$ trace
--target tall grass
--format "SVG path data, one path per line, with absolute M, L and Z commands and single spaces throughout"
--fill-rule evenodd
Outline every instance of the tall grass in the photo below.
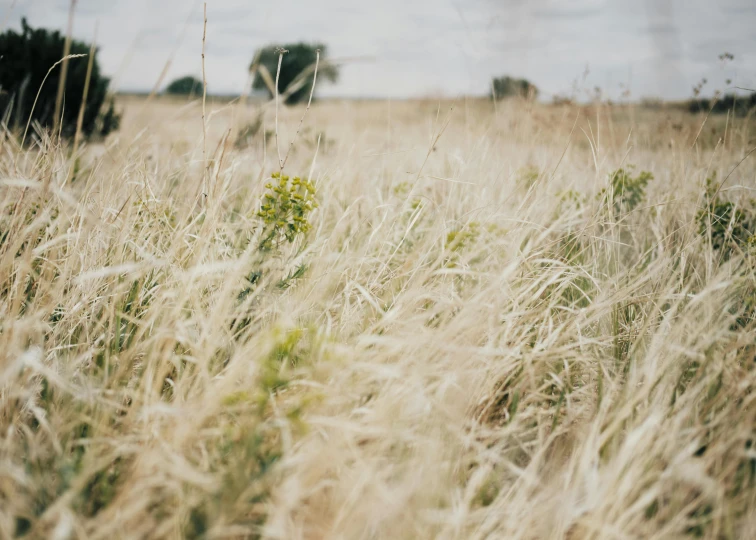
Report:
M 274 124 L 273 111 L 210 103 L 204 121 L 198 103 L 183 105 L 128 103 L 122 133 L 102 147 L 85 146 L 72 180 L 73 157 L 41 135 L 34 147 L 19 147 L 6 132 L 0 152 L 0 536 L 103 538 L 225 537 L 316 538 L 750 538 L 756 536 L 755 356 L 753 319 L 754 263 L 748 242 L 733 243 L 726 257 L 712 237 L 731 239 L 707 209 L 707 177 L 728 178 L 716 196 L 743 207 L 756 183 L 754 159 L 743 159 L 753 144 L 751 119 L 732 119 L 726 129 L 711 119 L 699 137 L 700 118 L 673 112 L 562 108 L 468 101 L 441 103 L 320 102 L 312 107 L 300 134 L 301 108 L 278 112 L 281 149 L 300 133 L 280 179 L 276 143 L 264 133 Z M 263 119 L 250 143 L 233 145 L 235 132 L 254 118 Z

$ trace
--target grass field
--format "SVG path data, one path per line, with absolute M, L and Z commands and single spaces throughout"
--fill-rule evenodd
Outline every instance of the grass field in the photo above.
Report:
M 455 102 L 322 101 L 313 105 L 296 135 L 304 109 L 209 102 L 204 129 L 201 102 L 122 99 L 125 115 L 121 132 L 73 157 L 46 139 L 24 150 L 4 135 L 0 149 L 0 537 L 57 538 L 568 538 L 756 538 L 756 249 L 754 245 L 756 170 L 756 126 L 751 118 L 714 117 L 630 106 L 553 106 L 461 99 Z

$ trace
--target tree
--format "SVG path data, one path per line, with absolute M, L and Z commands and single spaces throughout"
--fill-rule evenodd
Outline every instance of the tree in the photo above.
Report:
M 194 95 L 201 94 L 203 90 L 203 81 L 191 76 L 186 76 L 177 79 L 170 83 L 166 89 L 166 93 L 173 95 Z
M 317 74 L 318 81 L 326 79 L 330 82 L 337 82 L 339 73 L 337 67 L 324 62 L 327 55 L 327 47 L 323 44 L 294 43 L 282 45 L 270 45 L 258 50 L 249 70 L 254 73 L 253 88 L 259 90 L 266 90 L 272 98 L 279 58 L 280 50 L 288 51 L 283 54 L 278 86 L 279 95 L 289 94 L 285 103 L 293 104 L 308 100 L 313 81 L 314 71 L 318 49 L 320 53 L 320 63 Z M 266 73 L 262 73 L 263 66 L 270 77 L 266 83 Z
M 520 97 L 528 99 L 533 99 L 538 96 L 538 91 L 537 87 L 526 79 L 518 79 L 508 76 L 493 78 L 492 85 L 492 98 L 497 99 L 501 99 L 509 97 Z
M 63 55 L 65 38 L 60 32 L 31 28 L 23 18 L 21 33 L 10 30 L 0 34 L 0 115 L 7 119 L 9 127 L 24 126 L 29 119 L 46 127 L 54 126 L 54 111 L 62 65 L 56 66 L 44 80 L 49 70 Z M 72 39 L 70 53 L 87 56 L 69 59 L 60 127 L 62 137 L 71 137 L 75 134 L 78 115 L 84 93 L 90 44 Z M 96 49 L 83 119 L 82 132 L 85 136 L 104 136 L 118 127 L 120 117 L 116 114 L 112 99 L 107 111 L 101 116 L 101 110 L 106 98 L 109 79 L 101 75 Z M 39 90 L 39 97 L 35 107 L 34 102 Z

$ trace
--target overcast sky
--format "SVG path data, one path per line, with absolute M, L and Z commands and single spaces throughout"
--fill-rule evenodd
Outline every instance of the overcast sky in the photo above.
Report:
M 633 97 L 686 98 L 702 76 L 709 80 L 706 90 L 723 89 L 728 78 L 733 85 L 756 89 L 756 0 L 212 0 L 208 0 L 207 71 L 209 91 L 219 93 L 242 93 L 247 79 L 247 68 L 256 48 L 270 42 L 319 40 L 328 44 L 331 57 L 367 57 L 344 66 L 339 84 L 321 88 L 321 95 L 392 97 L 486 93 L 491 75 L 506 74 L 527 78 L 539 86 L 545 96 L 570 93 L 576 80 L 580 88 L 601 87 L 606 95 L 617 98 L 628 85 Z M 167 78 L 201 73 L 202 2 L 195 0 L 77 0 L 74 35 L 89 42 L 99 20 L 100 63 L 122 90 L 144 90 L 152 87 L 175 48 L 176 52 Z M 69 0 L 0 0 L 0 26 L 19 28 L 22 15 L 34 26 L 65 28 Z M 735 55 L 735 60 L 724 65 L 717 57 L 726 51 Z

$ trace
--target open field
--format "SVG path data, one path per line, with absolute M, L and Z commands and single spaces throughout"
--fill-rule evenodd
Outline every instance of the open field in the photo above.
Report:
M 128 98 L 121 131 L 73 159 L 60 147 L 22 148 L 5 136 L 0 147 L 0 537 L 59 538 L 592 538 L 756 538 L 756 251 L 753 244 L 756 178 L 756 126 L 751 118 L 709 117 L 631 107 L 526 106 L 519 102 L 324 102 L 313 104 L 295 141 L 304 109 L 209 102 L 203 131 L 202 103 Z

